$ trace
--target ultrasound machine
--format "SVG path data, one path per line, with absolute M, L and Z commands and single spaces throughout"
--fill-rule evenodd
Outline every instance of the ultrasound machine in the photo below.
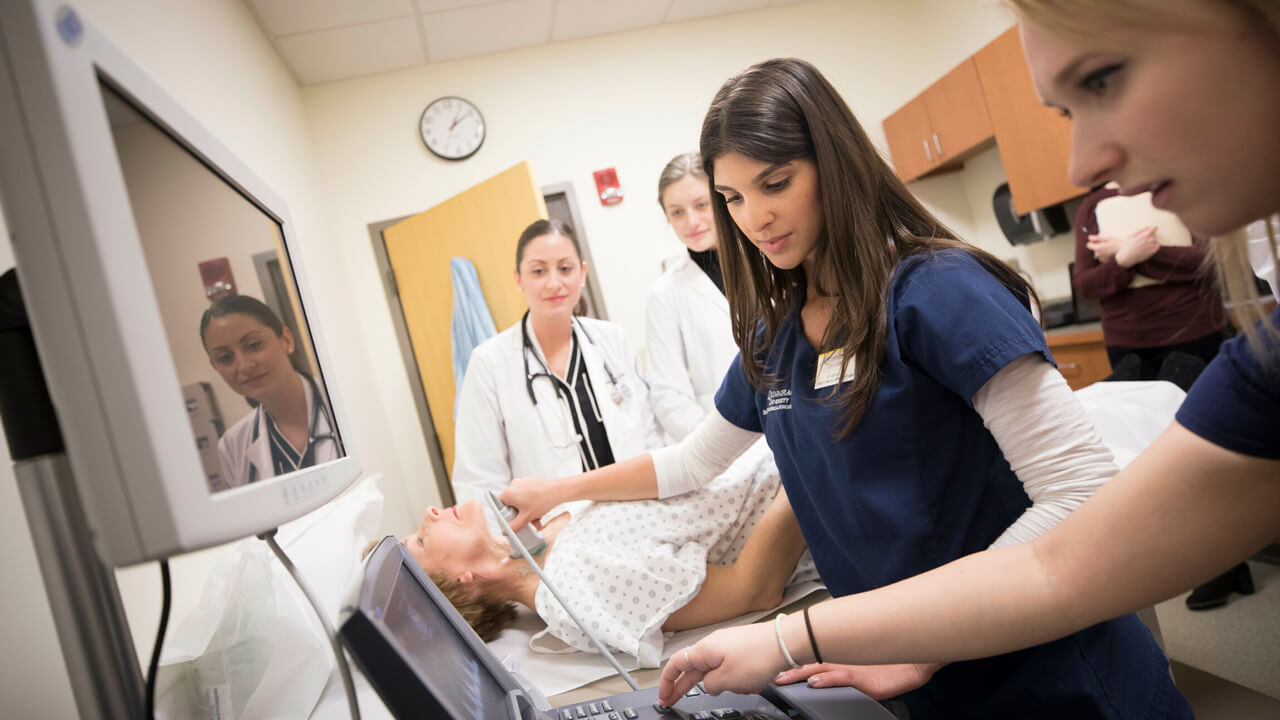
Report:
M 789 718 L 869 720 L 891 720 L 894 716 L 874 701 L 852 688 L 813 689 L 804 684 L 768 687 L 761 696 L 725 692 L 715 697 L 695 688 L 673 708 L 658 704 L 657 687 L 649 688 L 551 709 L 538 691 L 499 661 L 394 537 L 387 537 L 369 554 L 361 587 L 344 609 L 340 634 L 348 651 L 396 718 L 539 720 L 707 720 L 739 718 L 745 720 L 785 720 Z

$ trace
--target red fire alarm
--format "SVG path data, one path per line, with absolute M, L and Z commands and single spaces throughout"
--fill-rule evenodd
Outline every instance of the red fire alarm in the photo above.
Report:
M 201 262 L 198 265 L 205 294 L 209 301 L 213 302 L 225 296 L 236 294 L 236 288 L 230 265 L 229 259 L 224 257 Z
M 624 198 L 615 168 L 608 168 L 593 173 L 599 199 L 604 206 L 619 204 Z

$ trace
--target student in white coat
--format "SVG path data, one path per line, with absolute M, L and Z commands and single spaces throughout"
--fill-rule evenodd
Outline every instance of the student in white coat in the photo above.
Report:
M 202 314 L 200 334 L 211 364 L 231 389 L 245 397 L 253 409 L 224 433 L 219 441 L 219 454 L 223 470 L 223 483 L 218 489 L 236 487 L 342 457 L 344 453 L 335 434 L 331 412 L 315 379 L 295 368 L 292 358 L 296 346 L 292 333 L 266 304 L 247 295 L 230 295 L 217 300 Z
M 648 385 L 638 372 L 636 354 L 620 326 L 613 323 L 574 315 L 586 277 L 586 267 L 571 229 L 557 220 L 538 220 L 525 229 L 517 243 L 515 279 L 530 308 L 520 321 L 478 346 L 471 355 L 464 378 L 457 413 L 452 482 L 458 504 L 505 489 L 513 477 L 564 477 L 630 458 L 661 446 L 659 431 L 650 406 Z
M 738 350 L 733 336 L 716 246 L 717 238 L 707 179 L 698 152 L 675 156 L 663 169 L 658 183 L 658 200 L 672 228 L 689 253 L 675 262 L 651 287 L 647 303 L 647 373 L 654 412 L 663 431 L 675 442 L 688 435 L 714 406 L 714 396 Z

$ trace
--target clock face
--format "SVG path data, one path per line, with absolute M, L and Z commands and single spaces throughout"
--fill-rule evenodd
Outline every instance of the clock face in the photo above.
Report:
M 442 158 L 452 160 L 462 160 L 472 155 L 480 148 L 485 136 L 484 120 L 478 109 L 468 101 L 458 97 L 442 97 L 431 102 L 422 114 L 420 122 L 420 132 L 427 149 Z

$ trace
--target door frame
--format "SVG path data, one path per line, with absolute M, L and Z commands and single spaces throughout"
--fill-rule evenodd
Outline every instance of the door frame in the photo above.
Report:
M 379 276 L 381 281 L 404 366 L 440 497 L 443 506 L 452 505 L 456 500 L 426 396 L 417 364 L 405 316 L 400 302 L 398 286 L 390 261 L 383 234 L 384 230 L 412 216 L 412 214 L 367 224 Z M 563 195 L 571 216 L 571 224 L 577 234 L 583 260 L 588 264 L 588 281 L 585 289 L 600 319 L 608 318 L 586 235 L 571 181 L 539 186 L 544 198 Z

